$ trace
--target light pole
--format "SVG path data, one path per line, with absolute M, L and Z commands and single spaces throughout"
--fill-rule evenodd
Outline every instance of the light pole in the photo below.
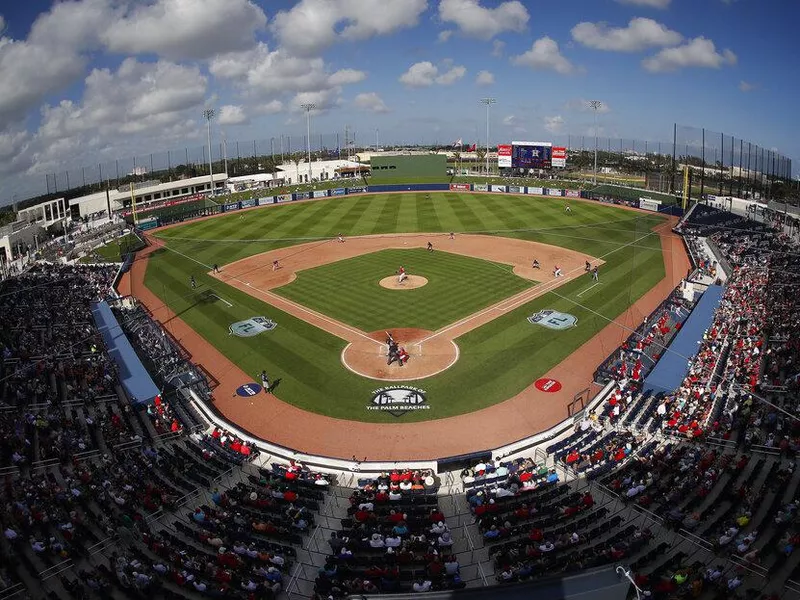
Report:
M 489 150 L 490 146 L 489 139 L 489 121 L 490 106 L 495 103 L 496 103 L 496 99 L 487 97 L 480 100 L 481 103 L 486 105 L 486 173 L 488 177 L 489 171 Z
M 377 127 L 375 132 L 376 138 L 375 151 L 378 152 L 379 150 L 379 128 L 378 130 Z
M 307 149 L 308 171 L 308 182 L 310 183 L 312 179 L 311 161 L 310 146 L 310 110 L 316 109 L 316 105 L 312 103 L 307 103 L 300 106 L 306 111 L 307 121 Z
M 207 122 L 207 134 L 209 171 L 210 183 L 210 194 L 214 195 L 214 187 L 213 172 L 211 148 L 211 122 L 215 115 L 215 110 L 210 108 L 203 111 L 203 115 Z
M 602 106 L 602 101 L 592 100 L 588 103 L 594 114 L 594 138 L 595 136 L 594 152 L 593 184 L 597 186 L 597 167 L 598 145 L 597 113 L 597 112 Z
M 224 171 L 226 175 L 228 172 L 228 167 L 227 144 L 227 136 L 223 133 L 222 138 L 223 136 L 223 145 L 224 167 Z

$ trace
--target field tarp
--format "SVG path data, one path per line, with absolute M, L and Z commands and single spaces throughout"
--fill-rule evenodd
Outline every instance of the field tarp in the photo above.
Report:
M 121 382 L 133 404 L 147 404 L 153 402 L 159 391 L 149 374 L 137 355 L 118 322 L 107 302 L 103 301 L 94 304 L 91 309 L 95 323 L 104 340 L 107 351 L 118 367 Z
M 705 291 L 681 329 L 670 344 L 669 349 L 664 351 L 659 361 L 644 382 L 643 391 L 650 391 L 654 394 L 661 392 L 668 394 L 673 392 L 680 386 L 688 372 L 690 359 L 694 357 L 703 338 L 705 332 L 712 324 L 714 313 L 720 304 L 724 291 L 722 286 L 712 285 Z

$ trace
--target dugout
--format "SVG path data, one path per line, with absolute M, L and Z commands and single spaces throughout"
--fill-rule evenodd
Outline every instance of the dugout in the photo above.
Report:
M 431 154 L 427 155 L 401 155 L 379 156 L 373 155 L 370 162 L 371 180 L 377 184 L 383 181 L 413 181 L 418 178 L 439 178 L 443 181 L 448 180 L 447 173 L 447 157 L 443 154 Z

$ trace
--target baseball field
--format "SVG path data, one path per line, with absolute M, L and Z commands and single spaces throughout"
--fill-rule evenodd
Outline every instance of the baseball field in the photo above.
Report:
M 662 243 L 654 227 L 665 224 L 664 216 L 564 198 L 464 193 L 400 193 L 338 197 L 241 211 L 156 231 L 144 278 L 145 286 L 183 322 L 246 374 L 244 383 L 257 382 L 263 369 L 269 374 L 273 394 L 282 401 L 308 411 L 349 420 L 380 423 L 409 422 L 446 418 L 494 405 L 520 393 L 598 333 L 665 277 Z M 370 404 L 378 388 L 400 386 L 424 391 L 425 410 L 375 410 Z M 386 365 L 385 331 L 393 331 L 412 356 L 406 366 Z M 401 264 L 409 274 L 425 278 L 425 285 L 412 289 L 382 287 L 381 280 L 394 280 Z M 584 270 L 586 260 L 599 267 L 597 280 Z M 553 277 L 558 266 L 563 277 Z

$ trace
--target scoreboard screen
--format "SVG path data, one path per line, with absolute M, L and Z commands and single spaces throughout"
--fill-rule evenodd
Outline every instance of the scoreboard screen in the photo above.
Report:
M 549 144 L 540 143 L 512 142 L 512 168 L 549 169 L 552 167 L 552 146 Z

